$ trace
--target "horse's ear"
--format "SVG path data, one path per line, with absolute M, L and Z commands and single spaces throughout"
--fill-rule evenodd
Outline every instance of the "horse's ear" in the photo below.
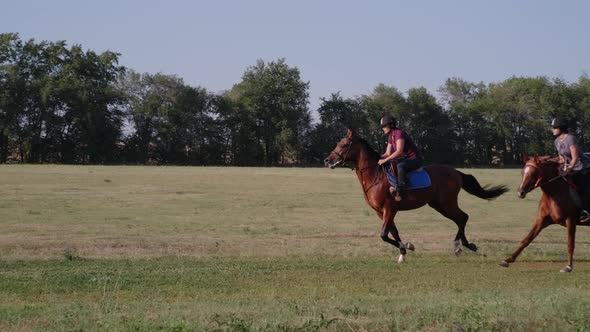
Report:
M 524 153 L 526 154 L 524 154 L 523 153 L 522 160 L 525 164 L 530 158 L 528 155 L 529 154 Z
M 347 138 L 352 139 L 353 135 L 354 137 L 354 133 L 351 129 L 347 129 L 346 139 Z

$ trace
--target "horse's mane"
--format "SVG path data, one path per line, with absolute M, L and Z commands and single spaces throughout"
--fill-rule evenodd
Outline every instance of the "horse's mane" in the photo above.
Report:
M 367 141 L 361 137 L 357 136 L 355 136 L 355 139 L 363 146 L 364 146 L 368 153 L 370 158 L 375 159 L 379 159 L 381 155 L 373 149 Z
M 560 161 L 559 157 L 543 156 L 539 156 L 537 157 L 533 157 L 529 158 L 527 162 L 529 161 L 533 161 L 540 164 L 551 163 L 555 163 L 559 164 L 561 162 Z

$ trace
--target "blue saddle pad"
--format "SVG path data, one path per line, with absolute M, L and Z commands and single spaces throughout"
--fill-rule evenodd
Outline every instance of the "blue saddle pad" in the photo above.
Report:
M 422 168 L 419 169 L 408 174 L 408 181 L 406 189 L 417 189 L 429 187 L 431 185 L 431 181 L 428 173 Z M 387 167 L 387 177 L 389 182 L 393 187 L 397 186 L 397 176 L 393 175 L 391 169 Z

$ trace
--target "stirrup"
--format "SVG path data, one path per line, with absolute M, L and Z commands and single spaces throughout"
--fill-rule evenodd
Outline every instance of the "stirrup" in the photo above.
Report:
M 590 215 L 586 210 L 582 210 L 580 213 L 579 219 L 580 223 L 585 223 L 589 221 L 590 219 Z
M 397 202 L 399 202 L 402 200 L 402 196 L 401 195 L 404 190 L 404 188 L 399 186 L 395 186 L 397 187 L 390 186 L 390 194 L 395 198 L 393 199 Z
M 390 194 L 393 196 L 395 201 L 398 202 L 402 200 L 401 193 L 400 189 L 399 191 L 399 186 L 390 186 L 389 189 Z
M 389 189 L 389 191 L 391 195 L 395 195 L 397 192 L 397 187 L 393 186 L 390 186 Z

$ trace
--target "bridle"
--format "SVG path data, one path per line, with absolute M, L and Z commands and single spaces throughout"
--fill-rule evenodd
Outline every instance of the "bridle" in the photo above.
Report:
M 338 151 L 333 150 L 332 153 L 336 155 L 339 159 L 336 163 L 333 164 L 334 167 L 341 164 L 345 163 L 346 159 L 347 158 L 352 146 L 353 142 L 353 140 L 349 138 L 345 138 L 349 140 L 349 141 L 348 145 L 344 148 L 342 153 L 336 152 Z M 358 173 L 359 171 L 362 177 L 362 172 L 367 169 L 379 166 L 380 165 L 376 164 L 374 165 L 370 165 L 359 169 L 352 167 L 351 166 L 351 170 L 356 170 Z M 378 176 L 374 176 L 372 183 L 369 185 L 367 189 L 364 189 L 365 193 L 366 194 L 370 188 L 372 188 L 378 181 Z
M 540 167 L 537 165 L 531 162 L 527 162 L 524 167 L 529 166 L 538 170 L 539 175 L 538 175 L 534 186 L 527 190 L 522 190 L 526 193 L 528 193 L 537 188 L 543 185 L 554 181 L 560 178 L 564 178 L 563 176 L 559 175 L 556 176 L 548 180 L 544 181 L 543 180 L 543 175 Z
M 331 152 L 340 158 L 337 162 L 332 165 L 335 166 L 345 162 L 348 155 L 351 149 L 353 142 L 353 140 L 349 138 L 345 138 L 348 139 L 350 141 L 347 146 L 342 150 L 346 149 L 346 151 L 342 153 L 340 153 L 334 150 Z

